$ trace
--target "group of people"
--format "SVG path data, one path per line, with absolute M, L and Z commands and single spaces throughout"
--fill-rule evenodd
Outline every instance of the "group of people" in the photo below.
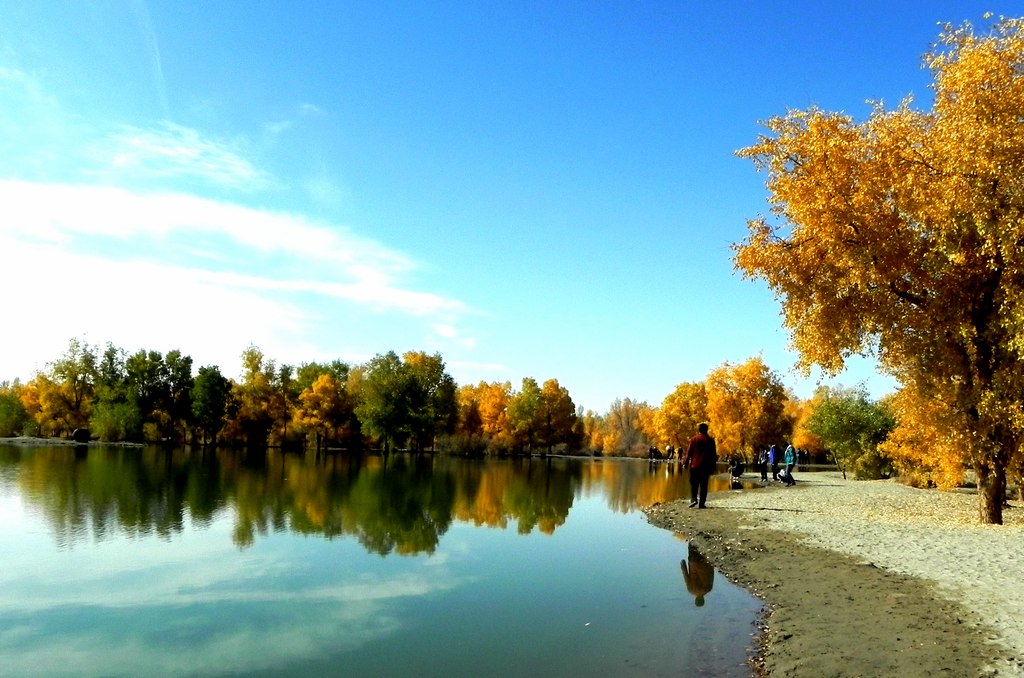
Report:
M 788 487 L 797 484 L 792 474 L 798 459 L 798 453 L 791 443 L 786 446 L 781 460 L 784 464 L 784 468 L 780 471 L 779 466 L 780 456 L 776 445 L 772 445 L 768 448 L 760 450 L 756 463 L 761 476 L 761 480 L 767 482 L 769 469 L 771 470 L 772 480 L 784 482 Z
M 698 427 L 698 433 L 689 440 L 684 457 L 682 447 L 678 451 L 668 447 L 665 456 L 671 455 L 681 459 L 684 467 L 688 469 L 690 478 L 691 494 L 690 508 L 705 508 L 708 491 L 708 483 L 710 476 L 715 474 L 718 458 L 715 441 L 708 433 L 708 424 L 702 422 Z M 762 481 L 767 481 L 770 469 L 773 481 L 782 481 L 787 487 L 797 484 L 792 474 L 799 458 L 797 451 L 791 443 L 786 445 L 784 452 L 780 454 L 776 445 L 760 450 L 754 466 L 759 470 Z M 741 461 L 734 459 L 730 466 L 734 483 L 738 481 L 745 467 Z M 651 459 L 662 457 L 657 448 L 651 447 Z M 784 466 L 780 470 L 780 461 Z

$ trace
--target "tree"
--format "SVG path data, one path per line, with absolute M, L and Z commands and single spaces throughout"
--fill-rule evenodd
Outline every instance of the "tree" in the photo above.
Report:
M 511 397 L 508 408 L 508 419 L 515 445 L 520 449 L 531 451 L 536 443 L 541 427 L 540 415 L 542 395 L 536 380 L 531 377 L 527 377 L 522 379 L 522 390 Z
M 487 383 L 482 381 L 475 385 L 463 385 L 458 388 L 456 396 L 459 420 L 458 439 L 464 454 L 479 454 L 485 451 L 496 453 L 506 452 L 512 443 L 511 427 L 508 416 L 508 409 L 512 396 L 511 384 L 507 382 L 497 382 Z
M 141 440 L 143 436 L 143 415 L 127 381 L 126 355 L 124 350 L 108 342 L 107 346 L 99 360 L 95 388 L 95 400 L 90 419 L 90 429 L 92 434 L 103 442 L 131 440 Z
M 502 382 L 480 383 L 461 397 L 465 400 L 473 400 L 477 403 L 482 430 L 492 441 L 507 442 L 511 439 L 511 427 L 508 410 L 512 400 L 512 389 L 511 382 Z
M 316 449 L 318 453 L 324 440 L 331 441 L 336 439 L 338 431 L 348 424 L 352 415 L 352 408 L 343 384 L 330 371 L 325 371 L 307 388 L 303 390 L 299 396 L 300 406 L 296 415 L 297 422 L 304 428 L 313 432 L 316 437 Z
M 13 385 L 7 382 L 0 382 L 0 437 L 8 437 L 21 434 L 25 425 L 29 419 L 28 413 L 20 398 L 21 386 L 16 380 Z
M 824 446 L 834 454 L 842 467 L 851 467 L 858 478 L 876 479 L 888 475 L 889 459 L 878 451 L 879 446 L 888 436 L 895 426 L 895 418 L 890 409 L 881 403 L 870 400 L 864 387 L 850 389 L 822 387 L 819 391 L 820 397 L 807 423 L 807 429 L 819 436 Z
M 708 421 L 707 408 L 707 392 L 704 383 L 680 383 L 671 394 L 665 397 L 654 418 L 656 437 L 659 442 L 673 445 L 676 449 L 685 448 L 690 438 L 695 435 L 699 424 Z
M 806 452 L 810 459 L 822 458 L 827 456 L 827 452 L 820 436 L 808 429 L 808 422 L 818 404 L 824 396 L 827 390 L 818 388 L 811 400 L 801 400 L 791 393 L 788 394 L 788 399 L 785 406 L 785 414 L 793 423 L 792 445 L 802 452 Z
M 276 426 L 282 440 L 289 415 L 289 409 L 284 386 L 290 378 L 290 371 L 286 367 L 279 371 L 275 361 L 266 358 L 258 347 L 250 346 L 242 354 L 243 375 L 241 383 L 234 384 L 233 397 L 237 405 L 237 411 L 230 427 L 232 437 L 242 437 L 249 448 L 262 448 L 270 444 L 270 437 Z
M 726 363 L 709 373 L 705 383 L 707 395 L 707 414 L 720 454 L 729 455 L 738 451 L 748 459 L 754 459 L 755 451 L 789 439 L 792 432 L 792 421 L 786 416 L 785 409 L 788 396 L 777 375 L 766 366 L 761 358 L 755 357 L 740 365 Z
M 406 437 L 410 432 L 416 408 L 423 405 L 424 397 L 421 386 L 405 363 L 401 361 L 394 351 L 370 359 L 363 371 L 358 390 L 360 401 L 354 408 L 364 430 L 380 439 L 385 453 L 389 452 L 393 444 Z
M 191 396 L 191 404 L 193 421 L 200 427 L 203 433 L 203 445 L 209 441 L 216 444 L 218 434 L 223 426 L 232 396 L 232 384 L 230 380 L 223 376 L 217 366 L 204 366 L 199 368 L 193 384 Z
M 184 432 L 192 421 L 192 391 L 194 384 L 194 378 L 192 372 L 192 358 L 187 355 L 183 355 L 180 350 L 175 349 L 168 352 L 165 357 L 165 362 L 168 381 L 168 393 L 167 410 L 171 420 L 172 429 L 170 433 L 175 436 L 174 425 L 182 425 L 182 434 L 176 437 L 181 441 L 185 440 Z
M 999 19 L 982 35 L 969 26 L 947 27 L 925 59 L 933 75 L 934 103 L 931 110 L 916 110 L 910 98 L 891 111 L 878 104 L 865 122 L 857 123 L 850 116 L 813 109 L 793 112 L 767 121 L 768 134 L 740 153 L 766 172 L 773 222 L 763 217 L 749 222 L 750 236 L 735 249 L 735 264 L 746 276 L 764 279 L 782 302 L 784 320 L 803 368 L 818 364 L 828 373 L 838 372 L 851 354 L 874 352 L 881 365 L 917 397 L 933 402 L 956 430 L 969 432 L 955 452 L 976 473 L 981 522 L 1001 524 L 1007 466 L 1020 458 L 1024 429 L 1024 198 L 1021 179 L 1024 174 L 1024 19 Z
M 413 440 L 419 450 L 424 449 L 428 444 L 432 446 L 437 435 L 454 432 L 459 412 L 456 401 L 457 386 L 454 380 L 446 371 L 444 362 L 440 354 L 429 355 L 423 352 L 408 352 L 403 355 L 403 362 L 419 386 L 424 402 L 415 409 L 412 424 Z
M 97 357 L 95 349 L 88 344 L 77 339 L 71 339 L 67 350 L 63 356 L 50 364 L 47 372 L 38 374 L 27 386 L 26 392 L 22 394 L 22 402 L 33 416 L 44 434 L 70 433 L 73 429 L 87 427 L 91 412 L 97 375 Z
M 539 443 L 546 446 L 548 453 L 552 452 L 555 446 L 563 444 L 574 450 L 578 448 L 580 441 L 576 439 L 576 409 L 567 389 L 561 386 L 556 379 L 549 379 L 542 386 L 539 413 L 540 430 Z
M 615 456 L 646 456 L 651 442 L 650 434 L 644 429 L 648 418 L 647 414 L 651 409 L 647 403 L 626 398 L 613 401 L 607 413 L 601 420 L 600 429 L 601 449 L 604 454 Z
M 156 351 L 139 350 L 125 360 L 125 382 L 147 422 L 154 422 L 159 413 L 164 413 L 169 399 L 169 382 L 166 365 L 162 354 Z
M 328 363 L 303 363 L 296 369 L 290 388 L 296 392 L 295 420 L 298 427 L 314 434 L 318 451 L 325 437 L 330 441 L 352 443 L 358 436 L 359 427 L 354 410 L 354 400 L 348 385 L 351 367 L 339 359 Z

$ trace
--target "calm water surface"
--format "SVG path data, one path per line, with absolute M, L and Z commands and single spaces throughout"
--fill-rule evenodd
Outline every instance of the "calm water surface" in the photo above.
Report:
M 714 585 L 700 606 L 685 584 L 680 562 L 688 559 L 687 544 L 669 532 L 648 526 L 639 508 L 688 495 L 688 479 L 671 465 L 632 460 L 527 460 L 471 461 L 442 457 L 356 457 L 144 449 L 0 446 L 0 674 L 15 676 L 259 675 L 263 676 L 750 676 L 745 660 L 760 602 L 707 568 Z

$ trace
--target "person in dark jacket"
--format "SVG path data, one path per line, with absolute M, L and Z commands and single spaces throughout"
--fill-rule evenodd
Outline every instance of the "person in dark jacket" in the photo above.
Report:
M 702 422 L 698 428 L 698 433 L 690 440 L 684 461 L 684 466 L 690 471 L 691 499 L 690 508 L 705 508 L 709 477 L 714 473 L 717 461 L 717 453 L 714 439 L 708 433 L 708 424 Z

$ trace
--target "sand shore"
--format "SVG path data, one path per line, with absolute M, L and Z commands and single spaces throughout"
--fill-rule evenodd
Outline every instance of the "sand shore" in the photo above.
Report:
M 778 484 L 712 495 L 707 510 L 690 510 L 683 501 L 649 507 L 647 516 L 653 524 L 682 533 L 723 575 L 766 601 L 768 610 L 760 643 L 751 661 L 759 672 L 774 676 L 815 677 L 856 676 L 1024 676 L 1024 509 L 1016 502 L 1004 510 L 1003 526 L 984 526 L 977 523 L 977 497 L 968 493 L 913 489 L 891 481 L 853 481 L 831 472 L 796 475 L 799 484 L 789 489 Z

